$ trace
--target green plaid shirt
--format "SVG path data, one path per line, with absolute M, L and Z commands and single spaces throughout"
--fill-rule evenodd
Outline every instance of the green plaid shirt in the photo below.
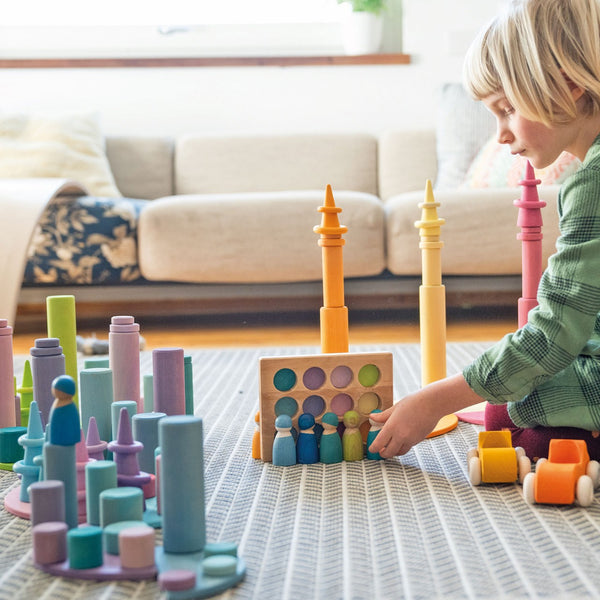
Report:
M 600 430 L 600 135 L 589 150 L 580 169 L 563 184 L 558 199 L 560 235 L 556 243 L 557 251 L 549 260 L 538 287 L 538 306 L 529 313 L 528 322 L 524 327 L 506 336 L 462 371 L 466 381 L 475 392 L 493 404 L 508 403 L 509 416 L 518 427 L 532 427 L 537 425 L 581 427 L 590 430 Z

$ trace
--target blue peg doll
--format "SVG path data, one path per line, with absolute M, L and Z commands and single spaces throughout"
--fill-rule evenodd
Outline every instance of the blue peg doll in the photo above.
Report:
M 300 416 L 298 420 L 299 434 L 296 447 L 297 458 L 297 462 L 301 464 L 312 464 L 318 462 L 319 456 L 316 438 L 314 432 L 315 420 L 312 414 L 305 413 Z
M 49 417 L 50 431 L 49 440 L 51 444 L 57 445 L 68 446 L 77 444 L 81 438 L 81 429 L 78 409 L 73 399 L 76 389 L 75 382 L 73 378 L 67 375 L 60 375 L 53 380 L 52 385 L 52 390 L 55 400 L 51 408 Z
M 326 412 L 321 419 L 323 430 L 320 442 L 320 461 L 327 464 L 340 463 L 343 459 L 342 441 L 337 428 L 339 420 L 337 415 L 332 412 Z
M 277 431 L 273 445 L 272 454 L 272 461 L 274 465 L 281 466 L 288 466 L 296 464 L 296 448 L 294 439 L 291 432 L 292 424 L 291 418 L 287 415 L 279 415 L 275 421 L 275 426 Z

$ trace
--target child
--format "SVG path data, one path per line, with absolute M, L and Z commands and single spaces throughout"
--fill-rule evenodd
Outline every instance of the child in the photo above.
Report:
M 598 0 L 514 0 L 474 41 L 467 55 L 464 70 L 466 86 L 474 97 L 482 101 L 497 119 L 497 141 L 509 145 L 512 153 L 526 157 L 536 169 L 548 166 L 566 149 L 584 163 L 563 185 L 558 200 L 560 234 L 556 252 L 549 260 L 538 287 L 538 306 L 529 313 L 527 324 L 492 347 L 459 374 L 431 384 L 401 400 L 392 408 L 370 417 L 385 424 L 369 449 L 385 457 L 403 454 L 427 436 L 441 417 L 486 399 L 486 429 L 510 429 L 514 445 L 522 445 L 530 458 L 546 457 L 550 438 L 585 438 L 591 457 L 600 460 L 600 250 L 600 6 Z

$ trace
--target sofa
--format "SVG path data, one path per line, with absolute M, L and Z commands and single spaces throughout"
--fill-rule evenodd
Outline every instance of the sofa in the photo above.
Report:
M 465 176 L 487 143 L 492 150 L 493 122 L 474 102 L 465 124 L 446 119 L 454 132 L 439 127 L 424 131 L 390 131 L 377 136 L 358 132 L 222 136 L 191 133 L 177 137 L 103 137 L 102 151 L 110 182 L 96 191 L 84 181 L 78 192 L 53 196 L 35 220 L 25 264 L 16 322 L 21 327 L 40 324 L 47 294 L 75 294 L 79 321 L 106 321 L 110 314 L 127 313 L 146 320 L 199 315 L 317 311 L 322 302 L 321 253 L 313 227 L 319 223 L 326 185 L 331 184 L 342 224 L 348 227 L 343 251 L 346 301 L 350 311 L 376 311 L 417 307 L 421 270 L 419 236 L 414 224 L 420 217 L 426 179 L 434 181 L 439 216 L 446 220 L 442 228 L 442 270 L 449 308 L 515 306 L 520 293 L 521 247 L 516 235 L 518 180 L 500 187 L 465 185 Z M 558 229 L 555 206 L 560 182 L 556 176 L 538 186 L 539 196 L 545 202 L 543 252 L 545 260 L 553 251 Z M 447 95 L 462 95 L 461 102 L 470 102 L 454 84 L 445 89 Z M 481 123 L 473 117 L 476 106 Z

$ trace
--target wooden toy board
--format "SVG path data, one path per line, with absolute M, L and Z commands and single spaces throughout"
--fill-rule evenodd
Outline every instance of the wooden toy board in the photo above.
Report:
M 341 421 L 344 413 L 349 410 L 355 410 L 360 415 L 360 426 L 365 440 L 368 429 L 368 415 L 375 409 L 385 410 L 393 405 L 393 364 L 392 353 L 386 352 L 369 353 L 340 353 L 276 357 L 264 357 L 259 360 L 259 383 L 261 454 L 262 460 L 270 462 L 272 458 L 272 447 L 275 434 L 275 419 L 281 414 L 288 414 L 292 419 L 293 426 L 298 429 L 298 417 L 304 413 L 311 413 L 317 422 L 327 412 L 334 412 Z

